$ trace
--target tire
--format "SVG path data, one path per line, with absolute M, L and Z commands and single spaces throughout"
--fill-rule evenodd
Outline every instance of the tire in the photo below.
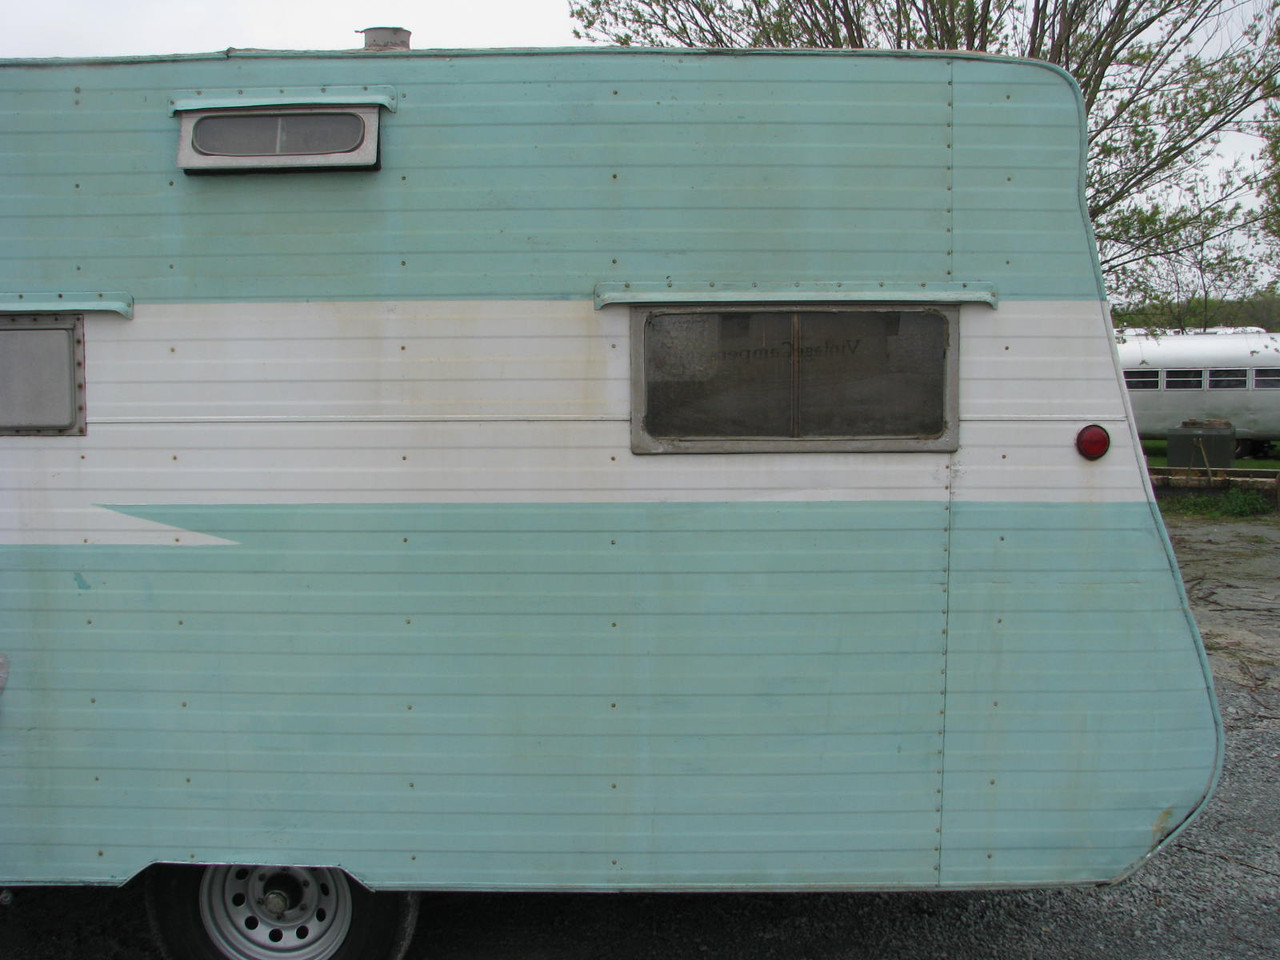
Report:
M 160 865 L 148 870 L 146 888 L 147 909 L 154 936 L 166 960 L 402 960 L 415 930 L 418 905 L 416 894 L 371 893 L 336 868 L 248 865 L 187 866 Z

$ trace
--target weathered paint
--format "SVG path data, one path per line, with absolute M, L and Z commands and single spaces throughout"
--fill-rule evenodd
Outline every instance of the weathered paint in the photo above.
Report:
M 88 436 L 0 438 L 0 646 L 13 667 L 0 703 L 0 881 L 120 882 L 154 860 L 337 864 L 378 888 L 945 888 L 1108 881 L 1132 869 L 1201 805 L 1218 771 L 1220 737 L 1206 664 L 1146 482 L 1119 379 L 1081 192 L 1082 116 L 1075 88 L 1054 68 L 973 56 L 584 51 L 554 53 L 231 56 L 0 65 L 6 136 L 0 306 L 12 312 L 65 297 L 129 306 L 87 312 Z M 665 300 L 790 287 L 801 297 L 903 297 L 918 287 L 958 306 L 960 448 L 954 453 L 632 456 L 627 289 Z M 175 97 L 322 84 L 394 89 L 379 172 L 186 177 L 174 169 Z M 1111 430 L 1113 451 L 1095 464 L 1075 455 L 1074 434 L 1090 421 Z
M 30 547 L 5 550 L 8 622 L 3 641 L 24 675 L 6 694 L 6 753 L 24 758 L 27 780 L 2 787 L 8 869 L 35 879 L 125 879 L 156 856 L 338 863 L 380 884 L 524 886 L 904 885 L 1106 880 L 1145 854 L 1153 841 L 1148 796 L 1177 824 L 1202 800 L 1217 746 L 1199 660 L 1146 505 L 942 504 L 789 504 L 174 506 L 127 509 L 139 517 L 220 537 L 225 547 Z
M 1101 284 L 1081 202 L 1082 110 L 1074 87 L 1055 67 L 966 56 L 715 54 L 573 50 L 505 55 L 481 52 L 398 56 L 282 56 L 238 51 L 203 59 L 0 63 L 0 115 L 6 116 L 6 208 L 0 246 L 0 291 L 124 289 L 140 302 L 585 298 L 600 282 L 819 281 L 898 283 L 985 281 L 1014 299 L 1101 299 Z M 283 88 L 304 97 L 318 75 L 334 86 L 394 87 L 400 109 L 384 117 L 381 172 L 185 177 L 174 166 L 178 124 L 169 103 L 198 90 L 218 101 L 244 88 Z

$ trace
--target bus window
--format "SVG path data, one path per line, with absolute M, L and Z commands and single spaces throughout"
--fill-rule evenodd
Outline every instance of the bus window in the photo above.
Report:
M 1247 368 L 1230 368 L 1228 369 L 1210 369 L 1209 374 L 1209 389 L 1245 389 L 1247 385 Z
M 1199 389 L 1203 388 L 1204 370 L 1166 370 L 1165 375 L 1165 389 Z

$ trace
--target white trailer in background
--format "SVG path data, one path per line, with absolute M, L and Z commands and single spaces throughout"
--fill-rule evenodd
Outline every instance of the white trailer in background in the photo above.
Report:
M 1271 443 L 1280 438 L 1280 336 L 1263 332 L 1172 335 L 1136 335 L 1124 332 L 1118 339 L 1118 351 L 1140 436 L 1161 440 L 1188 420 L 1226 420 L 1232 424 L 1241 452 L 1253 456 L 1265 456 Z

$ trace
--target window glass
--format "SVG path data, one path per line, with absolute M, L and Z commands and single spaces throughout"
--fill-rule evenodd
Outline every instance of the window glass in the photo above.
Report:
M 359 147 L 364 135 L 364 126 L 360 117 L 350 113 L 303 113 L 299 114 L 238 114 L 204 116 L 196 121 L 193 131 L 193 144 L 199 152 L 206 155 L 239 157 L 285 155 L 310 155 L 349 152 Z
M 85 421 L 83 362 L 83 323 L 79 316 L 29 316 L 0 318 L 0 434 L 83 434 Z
M 379 107 L 375 105 L 327 106 L 294 105 L 283 107 L 193 110 L 181 111 L 178 150 L 178 166 L 192 172 L 217 171 L 249 172 L 259 170 L 353 167 L 376 169 L 379 163 L 378 143 Z
M 1151 390 L 1158 389 L 1160 384 L 1160 371 L 1151 369 L 1144 369 L 1140 370 L 1124 370 L 1124 376 L 1127 387 L 1132 390 Z
M 1247 368 L 1229 368 L 1227 369 L 1210 369 L 1209 374 L 1209 389 L 1245 389 L 1247 385 Z
M 1165 375 L 1165 389 L 1199 389 L 1203 387 L 1204 370 L 1166 370 Z
M 1280 389 L 1280 368 L 1257 368 L 1254 372 L 1254 387 L 1261 389 Z
M 914 441 L 940 438 L 948 428 L 948 318 L 935 310 L 786 310 L 763 309 L 649 312 L 643 321 L 644 433 L 657 441 L 760 440 L 858 440 L 885 438 Z

